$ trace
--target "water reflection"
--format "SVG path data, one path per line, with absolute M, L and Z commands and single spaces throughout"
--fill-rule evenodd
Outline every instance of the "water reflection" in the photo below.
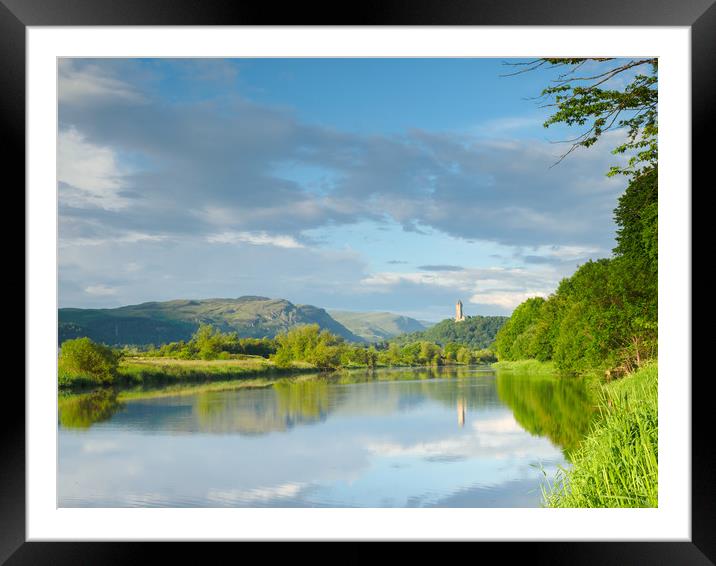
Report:
M 461 428 L 464 427 L 465 421 L 466 406 L 464 398 L 460 398 L 457 403 L 458 423 Z
M 588 391 L 583 380 L 576 378 L 562 378 L 506 371 L 500 371 L 497 375 L 497 392 L 501 400 L 512 409 L 515 419 L 526 430 L 536 435 L 545 436 L 564 449 L 567 456 L 576 448 L 587 433 L 596 413 L 596 406 Z
M 124 407 L 123 403 L 118 400 L 117 392 L 112 390 L 104 390 L 60 399 L 58 403 L 59 424 L 66 428 L 73 428 L 82 429 L 89 428 L 92 424 L 108 420 L 116 413 Z
M 579 383 L 502 374 L 480 368 L 461 368 L 356 372 L 284 380 L 269 388 L 213 392 L 120 402 L 108 392 L 60 401 L 59 506 L 326 506 L 337 507 L 444 506 L 539 506 L 542 470 L 551 475 L 565 460 L 562 450 L 573 447 L 587 420 L 573 404 L 591 407 Z

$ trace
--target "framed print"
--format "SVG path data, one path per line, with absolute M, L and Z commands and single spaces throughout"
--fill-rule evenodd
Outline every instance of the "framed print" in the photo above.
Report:
M 6 417 L 2 488 L 2 557 L 8 564 L 128 561 L 136 550 L 128 541 L 528 541 L 528 551 L 559 562 L 714 563 L 714 493 L 706 393 L 691 371 L 691 183 L 705 167 L 713 79 L 715 9 L 710 1 L 633 5 L 562 2 L 545 7 L 531 2 L 359 5 L 349 20 L 303 7 L 268 19 L 256 4 L 235 13 L 223 5 L 3 2 L 0 17 L 3 69 L 2 114 L 11 160 L 26 190 L 26 384 L 10 383 L 10 393 L 25 400 L 25 416 Z

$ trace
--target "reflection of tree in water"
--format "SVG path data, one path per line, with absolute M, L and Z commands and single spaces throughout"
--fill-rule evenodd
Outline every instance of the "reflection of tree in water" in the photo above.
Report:
M 112 420 L 115 426 L 145 430 L 168 430 L 175 432 L 237 433 L 247 435 L 257 435 L 288 430 L 296 426 L 324 421 L 338 408 L 346 415 L 383 415 L 410 410 L 429 401 L 438 402 L 454 411 L 458 407 L 458 423 L 464 422 L 466 413 L 482 408 L 502 405 L 496 391 L 494 374 L 462 366 L 446 368 L 436 368 L 343 372 L 281 380 L 272 387 L 229 391 L 202 392 L 191 395 L 129 401 L 125 406 L 117 401 L 116 393 L 107 391 L 60 401 L 60 419 L 63 426 L 88 427 L 93 423 L 108 419 L 121 408 L 126 409 Z
M 112 390 L 103 390 L 92 393 L 67 397 L 58 401 L 59 424 L 66 428 L 88 428 L 95 423 L 107 420 L 125 405 L 117 399 L 117 392 Z
M 506 372 L 498 372 L 497 381 L 497 392 L 501 400 L 511 408 L 515 418 L 522 427 L 534 435 L 547 436 L 552 442 L 561 447 L 568 458 L 588 432 L 590 425 L 596 414 L 595 402 L 590 396 L 583 380 L 575 378 L 562 378 Z
M 451 407 L 461 404 L 463 414 L 467 411 L 501 404 L 496 392 L 494 375 L 486 374 L 478 379 L 460 379 L 475 376 L 474 369 L 452 367 L 447 370 L 432 368 L 404 371 L 360 371 L 342 372 L 294 380 L 288 379 L 278 382 L 271 388 L 247 391 L 203 393 L 197 396 L 194 407 L 200 431 L 219 433 L 262 434 L 290 429 L 298 425 L 324 421 L 332 412 L 341 407 L 350 414 L 386 414 L 410 409 L 430 399 Z M 340 385 L 371 384 L 381 383 L 380 387 L 360 387 L 348 389 Z
M 279 382 L 272 388 L 240 392 L 206 392 L 198 395 L 194 406 L 199 428 L 203 432 L 253 434 L 263 434 L 275 431 L 285 431 L 299 424 L 307 424 L 324 420 L 327 414 L 332 391 L 328 383 L 320 381 Z

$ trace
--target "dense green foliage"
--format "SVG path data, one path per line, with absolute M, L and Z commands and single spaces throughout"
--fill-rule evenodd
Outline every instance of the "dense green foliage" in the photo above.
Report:
M 554 484 L 545 492 L 545 504 L 551 507 L 658 507 L 658 403 L 657 399 L 658 369 L 656 362 L 647 362 L 640 370 L 622 379 L 603 386 L 601 404 L 602 418 L 596 420 L 590 433 L 582 442 L 579 448 L 572 456 L 572 469 L 562 470 Z
M 403 342 L 398 340 L 369 346 L 347 343 L 339 337 L 319 328 L 318 325 L 305 325 L 276 336 L 277 350 L 272 359 L 280 366 L 299 361 L 307 362 L 320 369 L 335 369 L 346 367 L 404 366 L 431 365 L 438 366 L 448 363 L 488 363 L 496 359 L 490 350 L 474 350 L 462 344 L 451 342 L 442 347 L 438 344 L 426 340 Z
M 518 423 L 533 435 L 546 436 L 554 443 L 562 448 L 569 459 L 588 432 L 595 416 L 596 405 L 582 379 L 562 379 L 555 377 L 553 373 L 537 373 L 518 371 L 497 371 L 497 389 L 500 400 L 510 407 Z
M 116 375 L 120 356 L 110 348 L 101 344 L 94 343 L 91 339 L 86 337 L 65 341 L 60 350 L 58 364 L 58 378 L 60 386 L 65 386 L 75 384 L 104 384 L 112 382 Z
M 58 402 L 59 421 L 62 426 L 68 428 L 87 428 L 94 424 L 108 419 L 123 407 L 123 403 L 119 401 L 117 392 L 113 390 L 100 390 L 91 393 L 62 398 Z
M 149 357 L 167 357 L 181 359 L 201 359 L 206 360 L 239 358 L 247 356 L 259 356 L 267 358 L 276 351 L 276 340 L 269 338 L 239 338 L 237 332 L 223 332 L 219 329 L 209 324 L 201 324 L 188 341 L 181 341 L 165 344 L 157 348 L 151 347 L 140 354 Z
M 246 296 L 232 299 L 177 300 L 162 302 L 151 302 L 111 309 L 85 309 L 67 308 L 59 309 L 59 342 L 85 335 L 97 342 L 118 346 L 125 345 L 148 346 L 188 340 L 201 324 L 209 324 L 225 332 L 237 332 L 239 336 L 249 338 L 272 338 L 278 333 L 298 325 L 316 323 L 325 329 L 350 341 L 363 342 L 362 338 L 355 335 L 329 315 L 325 310 L 309 305 L 295 305 L 286 300 L 252 296 Z
M 334 370 L 344 368 L 391 366 L 441 366 L 445 364 L 489 363 L 497 360 L 494 353 L 488 349 L 475 350 L 459 343 L 449 343 L 442 347 L 429 341 L 411 342 L 406 344 L 382 343 L 375 345 L 347 342 L 341 337 L 322 329 L 316 324 L 298 326 L 280 334 L 274 339 L 239 338 L 235 332 L 224 332 L 210 325 L 201 325 L 188 341 L 172 342 L 159 347 L 140 350 L 126 347 L 120 351 L 96 344 L 86 337 L 67 341 L 63 344 L 59 372 L 61 387 L 84 387 L 92 385 L 152 386 L 243 378 L 276 373 L 296 373 L 314 370 Z M 79 359 L 84 369 L 80 372 L 78 362 L 71 366 L 69 359 Z M 105 358 L 111 369 L 100 363 Z
M 425 330 L 402 335 L 390 341 L 400 344 L 406 344 L 412 342 L 428 341 L 443 346 L 452 343 L 460 344 L 472 349 L 485 349 L 491 347 L 500 328 L 508 318 L 500 316 L 468 316 L 465 320 L 458 322 L 451 319 L 444 320 Z
M 590 147 L 604 132 L 613 127 L 626 128 L 628 140 L 614 149 L 615 154 L 628 152 L 633 156 L 627 168 L 612 168 L 609 174 L 624 173 L 629 180 L 613 214 L 617 225 L 616 244 L 612 258 L 586 262 L 570 277 L 563 280 L 556 291 L 546 299 L 530 299 L 516 308 L 511 318 L 498 332 L 495 347 L 500 360 L 538 359 L 542 361 L 553 360 L 558 369 L 569 372 L 580 372 L 593 368 L 616 368 L 627 373 L 657 354 L 658 302 L 658 201 L 656 60 L 646 59 L 614 66 L 611 59 L 595 60 L 612 66 L 589 77 L 579 77 L 575 72 L 589 60 L 579 59 L 544 59 L 534 63 L 532 69 L 543 65 L 562 66 L 571 69 L 558 79 L 557 85 L 544 90 L 543 94 L 554 99 L 555 112 L 545 124 L 592 125 L 571 147 Z M 622 91 L 603 88 L 617 74 L 636 68 L 649 67 L 649 75 L 636 74 Z
M 586 262 L 570 277 L 563 280 L 554 294 L 547 299 L 532 298 L 518 306 L 512 316 L 497 334 L 495 347 L 500 360 L 513 360 L 531 358 L 554 361 L 559 370 L 577 372 L 592 368 L 620 367 L 627 372 L 657 353 L 658 289 L 657 171 L 653 170 L 634 179 L 620 199 L 614 216 L 618 226 L 617 243 L 612 258 Z

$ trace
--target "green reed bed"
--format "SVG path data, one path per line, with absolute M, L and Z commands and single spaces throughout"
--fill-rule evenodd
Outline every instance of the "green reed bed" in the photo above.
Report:
M 560 470 L 554 484 L 543 490 L 544 505 L 550 507 L 658 507 L 658 367 L 656 362 L 650 362 L 632 374 L 603 386 L 600 410 L 601 416 L 572 458 L 572 468 Z

